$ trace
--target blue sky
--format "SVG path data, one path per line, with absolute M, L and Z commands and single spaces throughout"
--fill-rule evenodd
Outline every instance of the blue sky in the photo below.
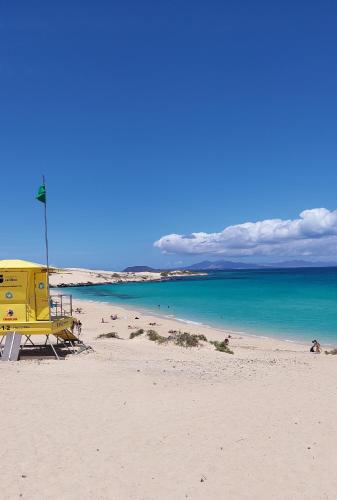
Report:
M 42 205 L 33 199 L 43 172 L 47 179 L 51 261 L 56 265 L 116 269 L 135 264 L 167 266 L 198 261 L 202 258 L 239 257 L 240 253 L 215 251 L 208 245 L 205 252 L 182 247 L 153 246 L 167 235 L 190 235 L 202 232 L 210 239 L 228 226 L 272 219 L 296 221 L 303 210 L 325 207 L 329 212 L 329 256 L 335 247 L 333 241 L 337 185 L 337 105 L 336 26 L 337 6 L 335 1 L 173 1 L 61 1 L 14 1 L 0 3 L 0 160 L 2 195 L 0 258 L 25 258 L 38 261 L 43 260 Z M 275 245 L 271 253 L 242 254 L 246 260 L 299 256 L 299 250 L 279 251 Z M 320 244 L 308 253 L 310 257 L 325 257 L 324 240 Z M 301 241 L 312 233 L 300 230 Z

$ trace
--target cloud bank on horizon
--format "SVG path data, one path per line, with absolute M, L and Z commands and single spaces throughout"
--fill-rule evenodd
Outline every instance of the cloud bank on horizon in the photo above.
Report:
M 187 235 L 171 234 L 162 237 L 153 244 L 165 254 L 225 256 L 230 257 L 272 256 L 324 258 L 335 257 L 337 249 L 337 210 L 331 211 L 325 208 L 316 208 L 302 211 L 297 219 L 292 220 L 272 219 L 229 226 L 222 231 L 217 233 L 198 232 Z

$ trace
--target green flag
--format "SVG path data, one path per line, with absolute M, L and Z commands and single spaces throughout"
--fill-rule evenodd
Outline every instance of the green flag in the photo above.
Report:
M 37 200 L 43 203 L 46 203 L 46 189 L 44 184 L 40 186 L 36 197 Z

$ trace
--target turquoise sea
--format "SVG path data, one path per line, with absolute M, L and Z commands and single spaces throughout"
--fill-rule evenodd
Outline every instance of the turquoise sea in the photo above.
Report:
M 291 340 L 310 341 L 313 337 L 330 344 L 337 344 L 337 268 L 319 268 L 315 269 L 247 270 L 213 272 L 203 277 L 193 277 L 171 281 L 90 286 L 67 289 L 74 297 L 135 307 L 142 307 L 157 313 L 173 316 L 182 319 L 254 334 L 278 337 Z

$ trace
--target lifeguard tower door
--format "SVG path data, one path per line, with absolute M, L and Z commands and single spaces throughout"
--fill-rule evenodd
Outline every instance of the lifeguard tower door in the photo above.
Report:
M 36 320 L 41 321 L 48 321 L 50 318 L 50 313 L 48 291 L 48 274 L 45 272 L 36 272 L 35 275 L 35 288 L 36 310 Z
M 0 321 L 13 322 L 27 322 L 27 296 L 28 274 L 26 271 L 8 270 L 0 271 Z

